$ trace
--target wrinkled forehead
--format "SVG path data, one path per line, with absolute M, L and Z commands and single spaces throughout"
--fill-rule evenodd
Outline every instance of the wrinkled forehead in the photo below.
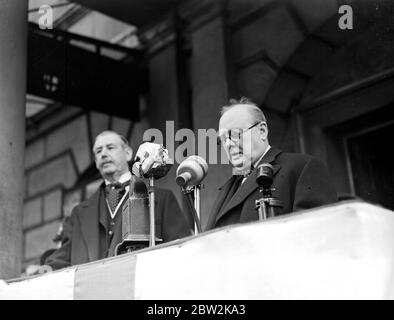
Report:
M 117 134 L 111 133 L 107 133 L 97 136 L 94 144 L 93 149 L 94 150 L 100 147 L 102 147 L 110 144 L 119 145 L 123 145 L 124 142 L 122 140 Z
M 219 133 L 230 130 L 237 129 L 245 129 L 249 127 L 254 123 L 251 110 L 247 105 L 238 105 L 233 107 L 229 110 L 224 113 L 220 119 L 219 124 Z

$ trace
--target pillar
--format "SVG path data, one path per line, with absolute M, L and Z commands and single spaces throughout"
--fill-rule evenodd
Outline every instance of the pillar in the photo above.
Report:
M 0 0 L 0 151 L 0 275 L 0 279 L 8 279 L 19 275 L 21 267 L 22 220 L 24 185 L 24 164 L 25 128 L 25 110 L 27 55 L 27 0 L 12 1 L 8 0 Z

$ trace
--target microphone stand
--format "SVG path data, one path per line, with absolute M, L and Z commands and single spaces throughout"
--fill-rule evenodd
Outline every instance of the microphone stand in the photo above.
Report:
M 197 185 L 199 186 L 186 187 L 182 187 L 182 190 L 186 197 L 188 206 L 192 213 L 194 221 L 195 227 L 195 234 L 201 233 L 202 229 L 200 221 L 200 189 L 201 185 Z M 194 192 L 194 201 L 192 198 L 192 192 Z
M 156 244 L 156 242 L 160 242 L 163 240 L 157 237 L 156 238 L 155 221 L 155 180 L 165 176 L 171 168 L 172 164 L 171 162 L 166 162 L 170 159 L 165 159 L 164 153 L 167 152 L 162 145 L 161 148 L 162 162 L 152 166 L 148 172 L 144 173 L 141 168 L 142 163 L 138 166 L 134 168 L 134 164 L 141 161 L 140 157 L 136 157 L 134 161 L 129 164 L 132 173 L 134 173 L 134 169 L 138 171 L 134 174 L 147 179 L 149 179 L 149 185 L 148 189 L 149 199 L 149 218 L 150 222 L 149 243 L 149 247 L 154 247 Z M 150 152 L 145 152 L 148 153 L 148 157 Z M 145 158 L 142 162 L 147 158 Z
M 201 206 L 201 199 L 200 195 L 201 189 L 201 184 L 194 186 L 194 207 L 196 211 L 196 216 L 197 214 L 198 221 L 201 221 L 201 212 L 200 214 Z M 196 223 L 195 225 L 195 234 L 197 234 L 201 232 L 201 225 L 199 231 Z
M 268 189 L 264 189 L 259 191 L 263 193 L 263 197 L 255 201 L 255 207 L 257 211 L 258 209 L 259 221 L 267 220 L 265 219 L 271 218 L 277 215 L 279 208 L 282 208 L 283 206 L 282 202 L 276 198 L 272 196 L 271 189 L 267 190 Z
M 155 246 L 155 233 L 156 235 L 155 228 L 155 199 L 154 182 L 154 178 L 153 174 L 149 176 L 149 186 L 148 191 L 149 195 L 149 199 L 150 207 L 149 205 L 150 225 L 150 231 L 149 246 L 151 247 Z
M 152 247 L 156 245 L 156 240 L 161 240 L 156 237 L 155 224 L 155 184 L 154 186 L 155 179 L 158 179 L 166 175 L 171 168 L 172 164 L 168 163 L 167 164 L 163 164 L 155 168 L 152 168 L 146 175 L 140 174 L 145 177 L 149 179 L 149 185 L 148 189 L 149 199 L 149 208 L 150 224 L 150 228 L 149 247 Z
M 257 169 L 257 176 L 256 181 L 260 188 L 260 192 L 262 193 L 262 198 L 255 200 L 255 208 L 258 212 L 259 220 L 261 221 L 266 220 L 275 216 L 278 215 L 280 208 L 283 208 L 283 203 L 278 198 L 274 197 L 272 192 L 276 189 L 272 188 L 273 180 L 273 167 L 269 164 L 261 164 Z

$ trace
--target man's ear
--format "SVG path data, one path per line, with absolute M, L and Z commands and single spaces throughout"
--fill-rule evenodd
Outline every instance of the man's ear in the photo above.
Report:
M 127 147 L 126 150 L 126 157 L 127 161 L 130 161 L 131 160 L 133 155 L 133 151 L 131 147 Z
M 266 141 L 268 138 L 268 127 L 266 122 L 262 122 L 258 125 L 259 131 L 260 133 L 263 141 Z

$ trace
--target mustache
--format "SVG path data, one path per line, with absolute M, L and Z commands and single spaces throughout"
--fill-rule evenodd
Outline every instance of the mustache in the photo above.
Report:
M 232 156 L 236 156 L 243 155 L 243 150 L 239 148 L 235 150 L 229 150 L 229 154 Z
M 106 160 L 100 163 L 100 167 L 103 167 L 105 164 L 112 163 L 114 162 L 112 160 Z

